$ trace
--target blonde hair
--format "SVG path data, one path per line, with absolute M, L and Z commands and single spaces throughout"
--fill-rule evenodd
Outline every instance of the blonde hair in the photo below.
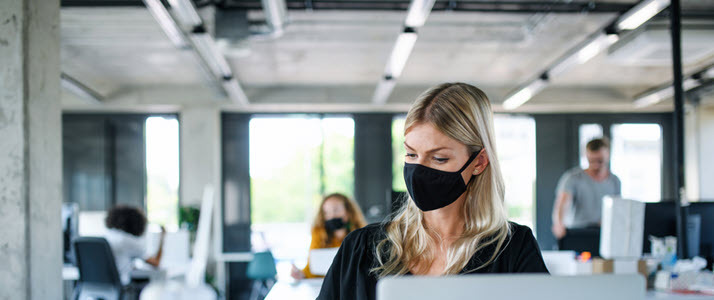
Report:
M 489 159 L 489 164 L 481 174 L 473 177 L 467 184 L 466 198 L 463 211 L 464 223 L 464 232 L 447 250 L 446 265 L 443 275 L 458 274 L 466 267 L 474 254 L 491 246 L 496 246 L 489 260 L 467 272 L 478 270 L 485 267 L 495 260 L 507 239 L 510 229 L 504 205 L 504 183 L 496 153 L 494 139 L 492 111 L 489 100 L 483 91 L 473 86 L 463 83 L 444 83 L 428 90 L 419 96 L 408 112 L 405 124 L 405 134 L 416 124 L 430 123 L 447 136 L 467 146 L 471 154 L 483 148 Z M 376 255 L 379 265 L 371 270 L 380 278 L 390 275 L 402 275 L 407 273 L 412 266 L 430 267 L 435 258 L 434 250 L 437 246 L 431 232 L 425 225 L 422 213 L 411 199 L 406 199 L 405 205 L 393 215 L 392 220 L 385 225 L 386 237 L 376 245 Z
M 314 234 L 318 235 L 321 242 L 321 247 L 324 248 L 328 246 L 334 237 L 328 233 L 325 227 L 325 215 L 323 209 L 325 202 L 329 199 L 338 199 L 345 207 L 348 219 L 347 229 L 347 233 L 366 226 L 366 222 L 360 207 L 346 195 L 339 193 L 333 193 L 323 197 L 317 213 L 314 220 L 312 230 Z

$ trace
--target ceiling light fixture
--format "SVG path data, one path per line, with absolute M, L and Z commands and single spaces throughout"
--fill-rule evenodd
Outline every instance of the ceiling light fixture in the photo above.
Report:
M 511 110 L 515 109 L 519 107 L 529 100 L 536 94 L 546 87 L 547 83 L 547 76 L 541 76 L 515 92 L 510 94 L 502 104 L 503 108 L 507 110 Z
M 196 8 L 191 0 L 168 0 L 171 7 L 176 13 L 183 23 L 188 26 L 193 27 L 198 26 L 202 24 L 202 20 Z
M 175 46 L 180 49 L 185 49 L 189 47 L 189 45 L 180 27 L 170 15 L 165 6 L 161 2 L 160 0 L 143 0 L 150 12 L 157 21 L 164 32 Z
M 670 0 L 644 0 L 628 11 L 619 18 L 616 24 L 616 28 L 619 30 L 634 30 L 649 20 L 670 5 Z

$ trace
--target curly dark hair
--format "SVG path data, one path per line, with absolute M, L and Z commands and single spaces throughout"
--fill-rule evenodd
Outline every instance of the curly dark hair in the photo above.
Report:
M 142 236 L 146 228 L 147 220 L 142 210 L 137 208 L 123 205 L 117 205 L 110 210 L 107 215 L 105 221 L 106 227 L 117 229 L 136 236 Z

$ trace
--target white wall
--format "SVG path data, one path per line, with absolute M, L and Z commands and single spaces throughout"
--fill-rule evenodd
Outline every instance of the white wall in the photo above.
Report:
M 705 199 L 710 200 L 714 199 L 714 165 L 714 95 L 711 95 L 707 98 L 703 99 L 700 105 L 692 107 L 688 109 L 685 121 L 685 147 L 685 165 L 687 194 L 689 199 Z
M 194 106 L 186 106 L 181 109 L 179 118 L 180 130 L 180 197 L 182 206 L 189 205 L 200 207 L 204 187 L 208 184 L 212 184 L 216 193 L 220 193 L 220 139 L 220 110 L 216 107 Z

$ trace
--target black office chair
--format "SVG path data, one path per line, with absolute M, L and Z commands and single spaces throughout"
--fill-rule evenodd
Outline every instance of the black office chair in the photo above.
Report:
M 121 300 L 123 295 L 123 289 L 118 272 L 113 254 L 109 244 L 104 238 L 94 237 L 80 237 L 73 240 L 73 244 L 75 248 L 76 259 L 80 277 L 75 288 L 73 299 L 76 300 L 96 299 L 107 300 Z

